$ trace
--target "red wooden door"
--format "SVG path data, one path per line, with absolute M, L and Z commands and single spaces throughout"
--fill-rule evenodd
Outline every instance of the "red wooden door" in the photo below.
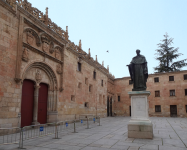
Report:
M 47 107 L 48 91 L 48 85 L 43 83 L 41 83 L 40 86 L 39 90 L 38 105 L 38 122 L 41 124 L 45 124 L 47 121 Z
M 28 126 L 32 124 L 33 118 L 33 113 L 34 97 L 34 82 L 30 81 L 32 80 L 26 80 L 26 78 L 23 82 L 22 90 L 22 94 L 21 111 L 21 127 Z

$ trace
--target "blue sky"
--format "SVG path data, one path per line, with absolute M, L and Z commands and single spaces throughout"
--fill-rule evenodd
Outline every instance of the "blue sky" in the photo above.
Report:
M 103 60 L 106 68 L 109 64 L 109 70 L 117 79 L 125 76 L 129 76 L 128 68 L 126 66 L 136 54 L 136 49 L 141 49 L 141 54 L 145 56 L 148 62 L 148 66 L 149 74 L 154 73 L 153 67 L 155 67 L 160 63 L 155 60 L 155 51 L 157 48 L 157 44 L 164 38 L 163 35 L 167 32 L 170 37 L 174 38 L 174 42 L 173 47 L 179 47 L 179 52 L 184 54 L 176 60 L 181 60 L 187 58 L 187 37 L 186 39 L 187 31 L 187 0 L 112 0 L 41 0 L 27 0 L 32 3 L 32 6 L 38 8 L 40 11 L 45 12 L 45 8 L 48 7 L 49 16 L 53 22 L 65 30 L 67 25 L 69 29 L 69 37 L 71 41 L 78 45 L 80 38 L 82 42 L 82 47 L 84 51 L 88 52 L 89 47 L 91 51 L 91 55 L 95 60 L 95 55 L 97 55 L 98 60 L 101 64 Z M 182 69 L 187 71 L 187 66 Z M 109 49 L 109 53 L 105 52 Z

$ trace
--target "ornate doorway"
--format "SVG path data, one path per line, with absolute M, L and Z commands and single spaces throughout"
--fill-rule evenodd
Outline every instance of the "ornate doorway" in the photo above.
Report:
M 33 119 L 33 115 L 34 99 L 34 82 L 30 80 L 25 79 L 23 82 L 22 90 L 22 94 L 21 111 L 22 116 L 21 119 L 21 127 L 28 126 L 32 124 Z
M 43 83 L 40 83 L 39 93 L 38 102 L 38 122 L 41 124 L 45 124 L 47 121 L 47 107 L 48 91 L 48 85 Z
M 177 106 L 175 105 L 170 105 L 170 116 L 173 117 L 177 117 Z

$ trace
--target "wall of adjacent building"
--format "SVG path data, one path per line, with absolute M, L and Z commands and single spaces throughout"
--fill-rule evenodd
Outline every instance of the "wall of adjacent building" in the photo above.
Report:
M 187 89 L 187 80 L 184 80 L 184 75 L 187 74 L 187 71 L 181 71 L 177 72 L 164 73 L 156 74 L 150 74 L 148 78 L 147 85 L 147 91 L 151 91 L 151 95 L 148 97 L 149 105 L 149 115 L 152 116 L 162 116 L 169 117 L 170 115 L 170 105 L 177 105 L 177 116 L 182 117 L 187 117 L 186 107 L 187 103 L 187 95 L 185 95 L 185 89 Z M 133 85 L 129 85 L 129 83 L 130 77 L 123 77 L 125 78 L 115 79 L 114 83 L 115 85 L 115 95 L 116 99 L 114 103 L 114 111 L 115 111 L 117 115 L 121 115 L 128 116 L 130 115 L 130 111 L 129 106 L 131 106 L 131 100 L 128 94 L 129 91 L 132 91 Z M 155 112 L 155 105 L 160 105 L 161 107 L 161 112 Z M 175 96 L 170 96 L 170 90 L 175 90 Z M 160 97 L 155 97 L 155 91 L 160 91 Z M 174 76 L 174 81 L 169 81 L 169 76 Z M 159 82 L 154 82 L 154 78 L 155 78 L 157 77 L 159 78 Z M 117 100 L 118 94 L 120 96 L 120 100 L 118 103 L 118 98 Z

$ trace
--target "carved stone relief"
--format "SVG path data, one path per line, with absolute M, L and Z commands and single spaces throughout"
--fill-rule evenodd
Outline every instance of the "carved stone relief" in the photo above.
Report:
M 55 53 L 55 57 L 60 60 L 62 59 L 59 57 L 61 57 L 59 49 L 56 48 Z
M 42 78 L 40 70 L 36 69 L 35 78 L 37 83 L 41 83 L 39 82 L 43 79 Z
M 49 52 L 49 40 L 44 36 L 42 36 L 42 50 L 46 53 L 48 54 Z
M 32 34 L 32 32 L 27 32 L 27 42 L 29 45 L 33 45 L 34 37 Z
M 26 62 L 28 62 L 29 58 L 29 52 L 27 48 L 24 48 L 22 56 L 22 60 Z
M 52 42 L 51 41 L 50 46 L 50 47 L 49 51 L 52 55 L 54 51 L 54 43 Z
M 56 70 L 58 74 L 61 74 L 62 72 L 61 65 L 59 64 L 57 64 Z

